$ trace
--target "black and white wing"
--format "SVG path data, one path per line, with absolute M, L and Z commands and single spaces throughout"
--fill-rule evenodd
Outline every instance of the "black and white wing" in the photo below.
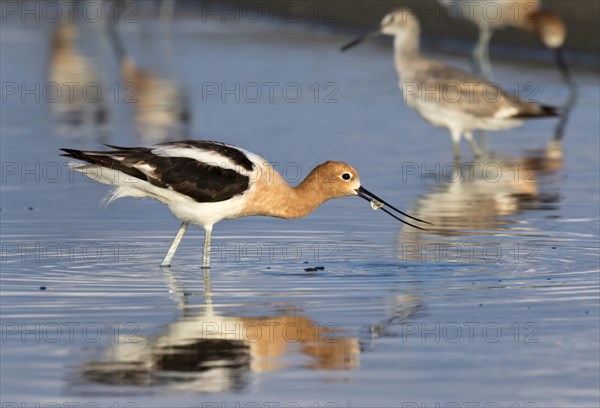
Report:
M 132 148 L 113 146 L 111 151 L 83 151 L 71 149 L 61 149 L 65 152 L 63 156 L 81 160 L 100 167 L 118 171 L 126 175 L 148 182 L 157 187 L 171 190 L 189 197 L 198 202 L 220 202 L 242 194 L 249 188 L 251 175 L 255 166 L 245 152 L 233 146 L 213 141 L 193 141 L 163 142 L 152 148 L 136 147 Z

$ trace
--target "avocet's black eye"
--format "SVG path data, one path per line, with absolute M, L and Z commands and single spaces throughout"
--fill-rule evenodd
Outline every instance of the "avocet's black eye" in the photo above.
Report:
M 351 179 L 351 175 L 349 173 L 345 173 L 342 175 L 342 179 L 347 181 Z

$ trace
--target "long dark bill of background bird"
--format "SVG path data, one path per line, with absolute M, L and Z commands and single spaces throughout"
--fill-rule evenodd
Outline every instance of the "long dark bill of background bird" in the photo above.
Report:
M 351 41 L 343 46 L 339 49 L 343 52 L 363 42 L 368 39 L 375 38 L 381 35 L 381 31 L 378 29 L 373 31 L 372 31 L 365 34 Z

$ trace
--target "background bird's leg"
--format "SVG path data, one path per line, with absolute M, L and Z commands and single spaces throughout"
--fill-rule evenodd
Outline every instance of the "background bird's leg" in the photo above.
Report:
M 458 131 L 451 130 L 451 137 L 453 142 L 454 154 L 454 159 L 457 163 L 458 162 L 460 158 L 460 149 L 461 133 L 462 132 Z
M 475 156 L 478 157 L 482 156 L 482 152 L 481 150 L 475 141 L 473 137 L 473 135 L 471 131 L 469 131 L 464 133 L 464 136 L 470 145 L 473 151 Z
M 490 148 L 489 137 L 488 132 L 481 130 L 480 130 L 476 132 L 476 136 L 477 144 L 481 150 L 482 152 L 489 153 Z
M 492 73 L 491 64 L 489 56 L 489 45 L 493 32 L 488 26 L 481 26 L 479 29 L 479 38 L 475 48 L 474 47 L 472 66 L 473 72 L 481 75 L 488 80 L 492 80 Z
M 203 263 L 202 268 L 210 268 L 210 250 L 211 242 L 212 226 L 205 229 L 204 247 L 203 252 Z
M 494 31 L 487 26 L 483 25 L 479 27 L 479 36 L 478 41 L 473 51 L 472 62 L 472 71 L 477 74 L 482 76 L 486 79 L 492 81 L 493 77 L 489 52 L 489 44 Z M 476 133 L 478 145 L 487 153 L 489 150 L 489 138 L 487 132 L 483 131 L 477 131 Z
M 170 266 L 171 262 L 187 228 L 188 224 L 187 222 L 183 222 L 165 257 L 161 264 L 161 266 L 165 267 Z
M 171 28 L 174 10 L 175 0 L 162 0 L 160 4 L 159 20 L 161 28 L 168 30 Z
M 570 117 L 573 108 L 577 99 L 578 93 L 577 87 L 574 84 L 571 88 L 569 98 L 563 106 L 561 115 L 558 123 L 555 129 L 554 140 L 560 141 L 563 140 L 565 128 Z

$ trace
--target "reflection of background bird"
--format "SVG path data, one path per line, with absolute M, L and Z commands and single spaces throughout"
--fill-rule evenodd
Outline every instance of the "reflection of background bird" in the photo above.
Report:
M 563 167 L 562 144 L 553 140 L 544 150 L 529 152 L 527 156 L 516 158 L 493 158 L 486 162 L 482 162 L 470 170 L 464 167 L 460 173 L 444 174 L 444 183 L 436 186 L 432 191 L 421 198 L 414 211 L 418 217 L 426 217 L 435 227 L 429 229 L 427 236 L 420 231 L 411 231 L 401 230 L 399 243 L 402 248 L 402 257 L 407 260 L 435 259 L 435 255 L 427 255 L 426 250 L 437 251 L 442 244 L 457 243 L 451 238 L 446 241 L 442 239 L 435 240 L 435 236 L 442 237 L 455 237 L 472 235 L 472 230 L 487 231 L 492 235 L 513 222 L 506 217 L 528 209 L 543 208 L 553 208 L 552 204 L 559 200 L 558 194 L 545 194 L 541 188 L 549 175 Z
M 119 102 L 132 103 L 134 104 L 137 133 L 140 138 L 149 143 L 183 138 L 187 137 L 189 130 L 190 115 L 188 99 L 183 90 L 174 78 L 168 78 L 159 76 L 138 66 L 133 58 L 127 55 L 124 45 L 117 31 L 116 24 L 109 22 L 108 31 L 112 47 L 120 65 L 121 76 L 124 82 L 121 86 L 121 93 L 124 99 Z
M 479 27 L 479 39 L 473 51 L 474 66 L 477 73 L 483 74 L 486 78 L 491 79 L 492 75 L 491 63 L 489 57 L 489 43 L 494 31 L 506 27 L 513 27 L 536 35 L 544 44 L 548 48 L 555 52 L 556 61 L 564 81 L 568 84 L 573 84 L 564 55 L 563 46 L 565 41 L 567 30 L 562 20 L 554 14 L 541 9 L 540 0 L 481 0 L 477 1 L 461 0 L 437 0 L 447 7 L 458 7 L 461 16 L 470 20 Z
M 367 334 L 370 339 L 374 339 L 387 336 L 395 336 L 391 331 L 392 328 L 397 327 L 407 322 L 420 318 L 424 316 L 424 306 L 422 296 L 414 294 L 399 294 L 387 299 L 386 310 L 386 318 L 374 324 L 370 325 L 367 329 Z
M 90 382 L 112 385 L 174 385 L 178 388 L 204 392 L 217 392 L 245 387 L 243 372 L 267 372 L 286 368 L 280 358 L 295 352 L 300 352 L 311 359 L 306 368 L 317 370 L 347 370 L 359 366 L 360 345 L 357 338 L 339 337 L 339 328 L 321 324 L 295 311 L 291 315 L 256 317 L 223 316 L 213 309 L 209 270 L 205 270 L 204 313 L 193 314 L 180 284 L 167 267 L 164 270 L 172 292 L 180 295 L 183 315 L 178 321 L 171 323 L 160 335 L 149 337 L 122 338 L 106 351 L 102 360 L 86 362 L 83 367 L 83 377 Z
M 77 29 L 73 21 L 61 21 L 55 28 L 52 37 L 50 65 L 48 74 L 50 84 L 54 84 L 57 90 L 56 100 L 52 94 L 51 105 L 57 121 L 57 133 L 64 136 L 82 135 L 86 127 L 92 128 L 105 123 L 107 118 L 106 107 L 102 98 L 102 89 L 100 77 L 91 60 L 79 52 L 76 45 Z

